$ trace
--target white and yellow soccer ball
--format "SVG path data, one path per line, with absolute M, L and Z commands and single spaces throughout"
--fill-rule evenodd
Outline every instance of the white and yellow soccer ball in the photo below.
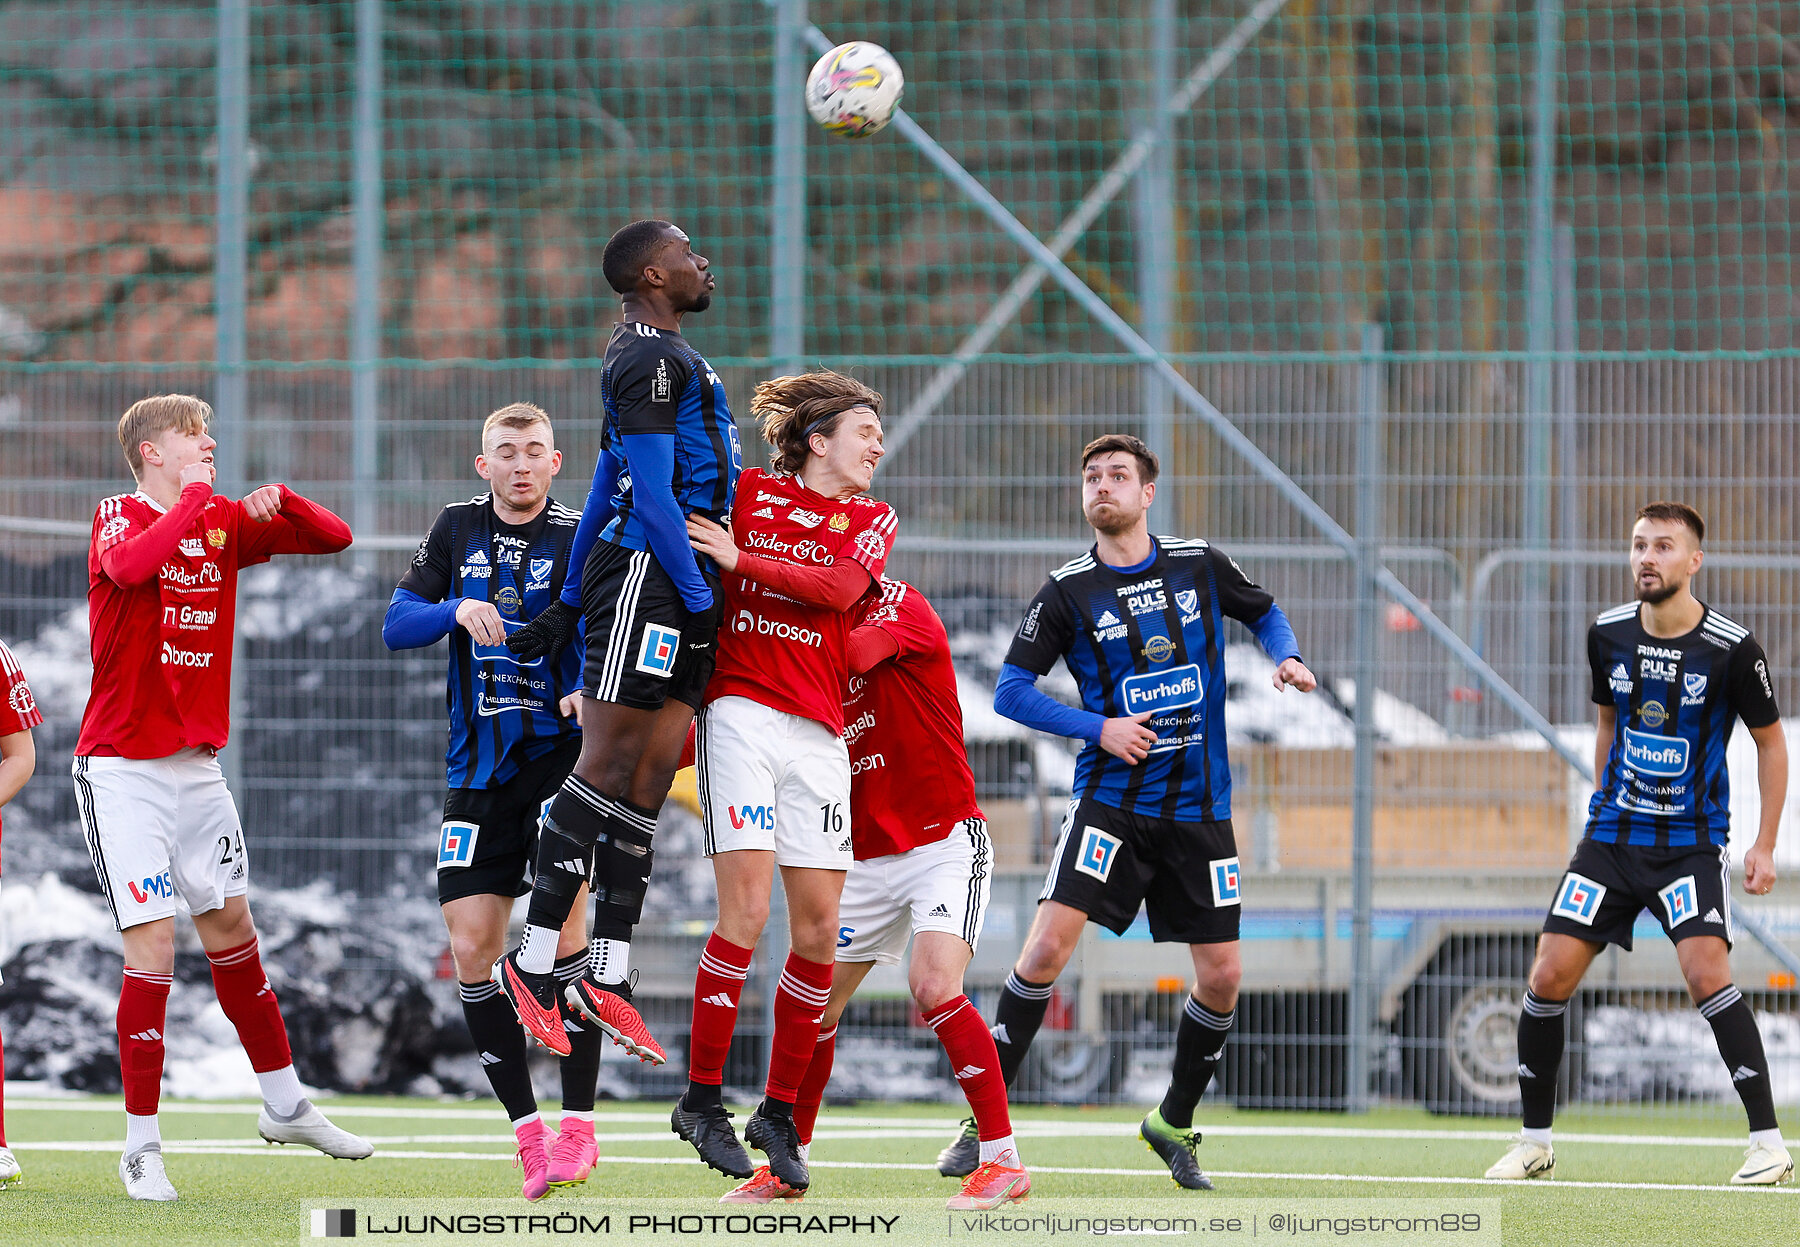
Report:
M 889 123 L 900 101 L 904 85 L 902 70 L 889 52 L 874 43 L 861 41 L 839 44 L 820 58 L 811 70 L 806 85 L 806 105 L 811 116 L 827 132 L 847 138 L 863 138 L 877 133 Z

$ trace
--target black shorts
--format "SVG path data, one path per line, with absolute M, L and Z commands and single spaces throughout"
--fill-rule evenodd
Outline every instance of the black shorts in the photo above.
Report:
M 702 573 L 714 594 L 714 607 L 700 614 L 688 612 L 674 583 L 650 551 L 633 551 L 602 540 L 595 545 L 582 573 L 581 591 L 587 647 L 582 686 L 594 699 L 644 709 L 659 709 L 671 697 L 698 710 L 715 665 L 723 595 L 715 573 Z
M 1703 935 L 1722 937 L 1731 945 L 1728 851 L 1722 846 L 1653 847 L 1582 839 L 1555 893 L 1542 930 L 1598 943 L 1612 943 L 1630 951 L 1637 914 L 1647 908 L 1656 916 L 1672 942 Z
M 438 895 L 440 904 L 471 895 L 521 896 L 531 891 L 539 823 L 550 802 L 572 770 L 580 752 L 580 737 L 574 737 L 540 758 L 528 762 L 506 783 L 491 789 L 450 789 L 445 800 L 438 859 Z
M 1237 852 L 1232 822 L 1184 823 L 1132 814 L 1083 798 L 1070 804 L 1040 901 L 1053 900 L 1084 912 L 1090 920 L 1121 934 L 1135 921 L 1141 904 L 1146 908 L 1153 941 L 1203 944 L 1237 941 L 1241 906 Z

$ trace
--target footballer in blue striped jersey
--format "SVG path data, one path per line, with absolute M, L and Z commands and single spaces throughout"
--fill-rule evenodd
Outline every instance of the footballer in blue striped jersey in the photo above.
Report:
M 1592 699 L 1596 705 L 1595 785 L 1585 833 L 1553 895 L 1522 1004 L 1517 1036 L 1523 1132 L 1486 1174 L 1489 1179 L 1525 1180 L 1550 1174 L 1555 1164 L 1551 1138 L 1558 1071 L 1565 1046 L 1565 1011 L 1590 964 L 1608 943 L 1629 951 L 1638 914 L 1649 909 L 1671 940 L 1693 1001 L 1708 1023 L 1748 1116 L 1749 1148 L 1732 1184 L 1767 1185 L 1791 1178 L 1794 1166 L 1777 1126 L 1765 1047 L 1749 1004 L 1732 981 L 1729 954 L 1732 930 L 1727 744 L 1739 719 L 1755 741 L 1762 814 L 1756 838 L 1744 854 L 1745 891 L 1765 895 L 1775 883 L 1774 850 L 1786 791 L 1788 755 L 1766 657 L 1749 630 L 1694 597 L 1690 583 L 1703 564 L 1704 520 L 1692 507 L 1676 502 L 1653 502 L 1637 512 L 1628 548 L 1636 600 L 1600 613 L 1587 637 Z
M 1197 979 L 1178 1030 L 1172 1081 L 1161 1105 L 1144 1119 L 1140 1133 L 1185 1188 L 1211 1187 L 1195 1159 L 1192 1119 L 1233 1019 L 1239 979 L 1238 931 L 1241 896 L 1238 859 L 1230 815 L 1230 778 L 1225 729 L 1224 620 L 1245 623 L 1275 663 L 1274 685 L 1306 692 L 1316 687 L 1283 611 L 1231 558 L 1206 541 L 1151 536 L 1148 524 L 1159 464 L 1154 453 L 1137 437 L 1113 433 L 1086 446 L 1081 463 L 1083 511 L 1097 538 L 1089 552 L 1056 570 L 1027 608 L 1004 664 L 994 703 L 997 712 L 1039 730 L 1082 739 L 1073 796 L 1030 934 L 997 1005 L 994 1032 L 1004 1075 L 1010 1084 L 1045 1014 L 1051 988 L 1089 920 L 1122 933 L 1145 907 L 1153 940 L 1189 943 Z M 1080 689 L 1080 709 L 1059 703 L 1034 686 L 1060 659 Z

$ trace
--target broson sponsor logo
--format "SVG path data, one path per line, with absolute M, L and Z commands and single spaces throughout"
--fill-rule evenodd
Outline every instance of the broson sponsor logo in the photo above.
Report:
M 741 608 L 734 620 L 733 627 L 736 632 L 770 636 L 817 648 L 822 644 L 822 636 L 818 631 L 795 626 L 783 621 L 768 619 Z
M 192 668 L 209 668 L 215 654 L 177 649 L 165 640 L 161 649 L 161 663 L 168 665 Z

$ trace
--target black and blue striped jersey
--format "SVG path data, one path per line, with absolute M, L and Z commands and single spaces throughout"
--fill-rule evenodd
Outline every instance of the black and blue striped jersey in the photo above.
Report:
M 1136 567 L 1121 569 L 1102 563 L 1094 549 L 1054 571 L 1029 606 L 1004 661 L 1041 677 L 1061 658 L 1078 685 L 1083 709 L 1107 718 L 1154 712 L 1147 724 L 1159 737 L 1147 758 L 1134 767 L 1107 753 L 1091 738 L 1077 760 L 1074 795 L 1138 815 L 1181 822 L 1209 822 L 1229 819 L 1231 778 L 1226 746 L 1223 618 L 1230 617 L 1252 627 L 1266 648 L 1286 650 L 1275 659 L 1298 655 L 1289 626 L 1270 594 L 1252 582 L 1232 559 L 1206 541 L 1156 537 L 1152 557 Z
M 479 645 L 465 628 L 453 626 L 449 629 L 447 782 L 451 788 L 486 789 L 506 783 L 522 766 L 581 734 L 575 721 L 558 713 L 559 700 L 580 687 L 584 646 L 578 641 L 562 648 L 554 663 L 544 658 L 523 662 L 504 645 Z M 493 603 L 509 630 L 535 617 L 560 596 L 580 514 L 551 500 L 529 524 L 512 525 L 499 520 L 488 493 L 461 503 L 445 506 L 397 587 L 433 604 L 471 597 Z
M 1663 847 L 1727 844 L 1729 824 L 1728 743 L 1737 719 L 1754 728 L 1773 724 L 1780 716 L 1764 652 L 1749 630 L 1707 607 L 1697 628 L 1678 638 L 1653 637 L 1642 626 L 1638 602 L 1630 602 L 1599 614 L 1587 635 L 1593 702 L 1616 709 L 1616 726 L 1605 770 L 1590 801 L 1586 836 L 1599 841 Z
M 682 516 L 699 513 L 723 523 L 730 512 L 742 458 L 739 436 L 722 382 L 707 361 L 678 333 L 634 321 L 617 325 L 606 348 L 601 379 L 602 399 L 606 415 L 604 445 L 623 460 L 622 437 L 656 433 L 674 436 L 672 494 Z M 649 549 L 641 508 L 635 507 L 629 473 L 620 477 L 612 500 L 613 514 L 600 539 L 633 550 Z

